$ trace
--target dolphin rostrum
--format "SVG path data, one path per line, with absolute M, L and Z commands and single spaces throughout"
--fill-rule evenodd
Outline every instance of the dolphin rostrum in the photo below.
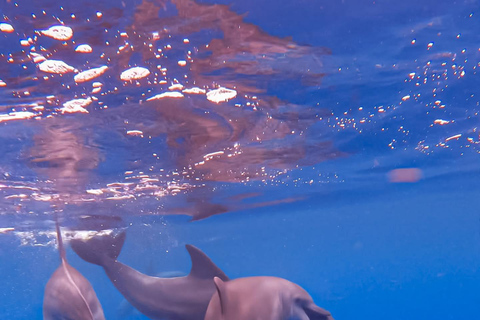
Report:
M 67 262 L 59 225 L 57 220 L 56 225 L 58 247 L 61 259 L 61 264 L 52 275 L 45 288 L 43 306 L 43 320 L 62 320 L 66 319 L 85 320 L 105 320 L 103 310 L 99 301 L 91 285 L 87 279 Z
M 78 240 L 71 241 L 72 248 L 81 258 L 89 262 L 102 266 L 113 284 L 128 301 L 143 314 L 152 319 L 185 320 L 203 320 L 209 302 L 216 289 L 213 280 L 214 276 L 227 282 L 228 278 L 202 251 L 193 246 L 186 245 L 192 261 L 191 271 L 187 276 L 172 278 L 160 278 L 143 274 L 132 268 L 117 261 L 118 256 L 125 240 L 125 231 L 115 235 L 96 236 L 86 241 Z
M 334 320 L 329 311 L 315 305 L 310 295 L 303 289 L 299 286 L 285 279 L 274 277 L 265 277 L 253 277 L 241 278 L 226 282 L 219 278 L 214 278 L 217 291 L 212 297 L 207 310 L 206 315 L 204 320 L 289 320 L 293 319 L 298 320 Z

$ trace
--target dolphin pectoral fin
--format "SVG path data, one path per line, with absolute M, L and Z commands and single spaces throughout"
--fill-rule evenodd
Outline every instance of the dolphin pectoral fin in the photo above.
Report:
M 186 248 L 190 254 L 192 265 L 191 270 L 189 276 L 205 279 L 212 279 L 215 277 L 217 277 L 224 281 L 229 281 L 228 277 L 223 273 L 223 271 L 214 264 L 207 255 L 197 248 L 191 245 L 186 244 Z
M 308 304 L 303 308 L 305 312 L 308 316 L 310 320 L 334 320 L 330 312 L 320 307 L 319 307 L 313 303 L 309 303 L 311 304 Z
M 225 284 L 220 278 L 216 277 L 214 277 L 214 281 L 218 295 L 220 303 L 221 314 L 224 315 L 225 313 L 225 309 L 228 297 L 227 298 L 227 293 L 225 288 Z

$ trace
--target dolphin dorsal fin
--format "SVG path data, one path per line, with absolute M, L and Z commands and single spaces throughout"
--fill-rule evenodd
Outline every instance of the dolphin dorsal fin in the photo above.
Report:
M 58 220 L 57 216 L 55 220 L 55 221 L 57 237 L 58 249 L 60 254 L 60 258 L 65 261 L 66 261 L 66 254 L 65 249 L 63 243 L 60 226 Z
M 228 277 L 212 262 L 208 256 L 199 249 L 191 245 L 186 245 L 186 248 L 190 254 L 192 266 L 189 276 L 205 279 L 205 278 L 210 279 L 217 277 L 227 282 Z
M 218 277 L 214 277 L 214 281 L 219 298 L 219 301 L 221 310 L 221 314 L 224 315 L 225 313 L 225 309 L 227 301 L 227 296 L 225 287 L 225 283 L 219 278 Z

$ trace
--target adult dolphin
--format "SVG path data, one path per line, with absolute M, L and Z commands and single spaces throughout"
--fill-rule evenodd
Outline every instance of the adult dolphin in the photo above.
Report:
M 129 319 L 133 316 L 139 316 L 140 312 L 135 308 L 125 299 L 120 302 L 117 311 L 118 319 Z M 155 273 L 151 268 L 151 263 L 145 273 L 148 275 L 153 275 L 157 277 L 166 278 L 170 278 L 186 276 L 184 272 L 176 271 L 172 271 Z
M 210 299 L 216 290 L 213 280 L 214 276 L 227 282 L 228 278 L 202 251 L 193 246 L 185 245 L 191 257 L 192 267 L 188 276 L 172 278 L 162 278 L 145 275 L 130 267 L 121 263 L 117 259 L 125 240 L 125 231 L 115 235 L 96 236 L 86 241 L 80 240 L 72 240 L 71 245 L 74 251 L 84 260 L 102 266 L 113 284 L 128 301 L 143 314 L 152 319 L 185 320 L 203 320 Z
M 298 320 L 334 320 L 329 311 L 315 305 L 310 295 L 303 289 L 299 286 L 285 279 L 274 277 L 248 277 L 246 278 L 241 278 L 226 282 L 219 278 L 214 278 L 217 291 L 212 297 L 207 310 L 206 315 L 204 320 L 289 320 L 293 319 Z
M 44 294 L 43 309 L 43 320 L 61 320 L 65 319 L 86 320 L 105 320 L 103 310 L 99 301 L 91 285 L 87 279 L 67 262 L 65 251 L 58 222 L 56 220 L 56 228 L 58 245 L 61 261 L 60 265 L 53 274 L 47 283 Z

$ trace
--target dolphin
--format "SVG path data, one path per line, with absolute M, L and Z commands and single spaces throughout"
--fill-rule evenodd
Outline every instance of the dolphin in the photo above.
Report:
M 102 266 L 107 275 L 113 284 L 126 299 L 131 304 L 144 315 L 151 319 L 184 320 L 203 320 L 210 299 L 217 289 L 212 278 L 216 277 L 228 282 L 228 277 L 199 249 L 191 245 L 185 245 L 190 255 L 192 264 L 190 273 L 186 276 L 173 278 L 162 278 L 146 275 L 116 260 L 125 240 L 125 231 L 120 233 L 94 237 L 86 241 L 80 240 L 71 240 L 71 247 L 85 261 Z
M 62 320 L 66 319 L 85 320 L 105 320 L 103 310 L 93 288 L 87 279 L 67 262 L 65 250 L 64 248 L 59 225 L 57 220 L 56 227 L 58 245 L 61 261 L 60 265 L 53 274 L 47 283 L 44 294 L 43 309 L 43 320 Z
M 262 277 L 253 277 L 241 278 L 226 282 L 219 278 L 214 278 L 217 291 L 212 297 L 207 310 L 204 320 L 334 320 L 330 313 L 326 310 L 315 305 L 310 295 L 303 289 L 299 286 L 289 281 L 282 278 L 261 276 Z
M 136 309 L 125 299 L 124 299 L 119 305 L 117 309 L 118 318 L 121 319 L 125 319 L 130 317 L 131 316 L 136 316 L 140 315 L 140 312 Z M 167 278 L 171 278 L 185 276 L 185 272 L 176 271 L 172 271 L 155 273 L 152 269 L 152 265 L 150 264 L 148 269 L 146 272 L 147 275 L 153 275 L 157 277 Z

